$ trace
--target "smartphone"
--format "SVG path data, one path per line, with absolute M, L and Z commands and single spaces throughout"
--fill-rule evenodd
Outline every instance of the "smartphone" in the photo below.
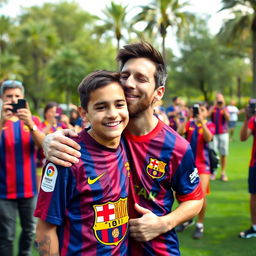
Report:
M 193 117 L 197 117 L 199 113 L 199 104 L 194 104 L 193 107 Z
M 13 113 L 17 113 L 17 110 L 22 108 L 26 108 L 26 101 L 27 103 L 26 99 L 18 99 L 18 102 L 16 103 L 9 104 L 12 105 L 13 109 L 12 110 Z

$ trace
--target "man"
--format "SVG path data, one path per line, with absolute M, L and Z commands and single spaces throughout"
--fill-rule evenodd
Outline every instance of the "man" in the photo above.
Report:
M 228 122 L 230 117 L 226 106 L 225 105 L 225 100 L 223 94 L 217 92 L 214 106 L 209 110 L 209 115 L 216 128 L 215 133 L 213 140 L 214 141 L 210 143 L 210 146 L 216 151 L 214 152 L 219 152 L 220 156 L 221 175 L 220 177 L 221 181 L 225 181 L 224 182 L 228 181 L 228 177 L 226 173 L 226 166 L 227 158 L 229 147 L 229 143 Z M 216 178 L 216 173 L 211 174 L 211 180 L 215 180 Z
M 121 76 L 121 82 L 124 88 L 129 112 L 130 120 L 125 132 L 125 136 L 130 156 L 131 172 L 129 202 L 129 216 L 133 219 L 129 220 L 130 234 L 132 239 L 129 245 L 130 255 L 180 255 L 177 238 L 174 227 L 196 215 L 201 209 L 203 201 L 203 196 L 198 174 L 194 164 L 193 154 L 188 142 L 175 132 L 168 126 L 156 118 L 153 113 L 154 103 L 163 97 L 166 77 L 166 68 L 161 54 L 146 42 L 127 45 L 119 51 L 117 58 L 120 62 Z M 58 163 L 68 165 L 64 160 L 78 161 L 72 155 L 75 149 L 70 149 L 65 145 L 60 145 L 58 141 L 79 148 L 66 138 L 53 135 L 46 140 L 45 149 L 49 159 Z M 181 203 L 176 209 L 172 211 L 174 196 L 172 190 L 176 191 L 176 196 Z M 49 141 L 54 137 L 56 141 Z M 62 152 L 54 150 L 60 148 Z M 51 150 L 46 146 L 50 144 Z
M 13 255 L 13 242 L 15 237 L 16 223 L 16 213 L 18 210 L 22 229 L 19 244 L 19 255 L 30 255 L 30 250 L 33 239 L 34 231 L 34 224 L 33 215 L 37 191 L 36 176 L 36 149 L 41 146 L 44 135 L 39 129 L 40 125 L 39 119 L 31 115 L 28 105 L 24 100 L 24 87 L 20 81 L 12 80 L 8 80 L 3 82 L 0 90 L 0 94 L 3 101 L 0 124 L 0 206 L 0 256 L 7 256 Z
M 252 108 L 248 108 L 246 109 L 245 118 L 243 125 L 240 132 L 240 140 L 242 141 L 246 141 L 249 137 L 251 134 L 253 137 L 253 144 L 250 164 L 249 167 L 248 185 L 250 196 L 250 209 L 251 223 L 251 227 L 247 230 L 240 232 L 239 237 L 242 238 L 247 238 L 256 237 L 256 110 L 256 104 L 254 103 L 255 104 L 251 104 Z
M 119 79 L 119 73 L 104 71 L 96 71 L 85 77 L 78 87 L 81 105 L 81 114 L 87 118 L 91 124 L 90 129 L 82 131 L 75 140 L 81 145 L 81 151 L 82 155 L 78 163 L 69 168 L 58 166 L 51 163 L 47 163 L 41 185 L 35 216 L 40 218 L 37 225 L 36 238 L 39 255 L 111 255 L 116 256 L 127 255 L 128 206 L 127 208 L 129 166 L 125 150 L 124 143 L 120 143 L 121 135 L 128 122 L 128 112 L 124 92 Z

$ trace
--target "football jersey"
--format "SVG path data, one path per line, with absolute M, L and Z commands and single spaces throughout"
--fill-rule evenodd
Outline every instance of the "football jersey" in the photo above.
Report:
M 49 223 L 57 225 L 57 231 L 61 255 L 127 255 L 127 244 L 128 240 L 127 236 L 128 222 L 128 205 L 127 207 L 129 165 L 123 143 L 116 149 L 108 148 L 98 143 L 84 130 L 74 140 L 80 144 L 81 148 L 81 157 L 78 163 L 69 168 L 57 166 L 51 163 L 47 163 L 44 170 L 37 206 L 34 215 Z
M 205 142 L 203 135 L 203 129 L 201 124 L 196 124 L 196 122 L 192 119 L 186 123 L 185 130 L 186 130 L 186 134 L 185 138 L 187 139 L 191 146 L 194 156 L 195 160 L 195 164 L 198 170 L 199 174 L 207 173 L 210 174 L 210 169 L 209 150 L 208 143 Z M 214 135 L 215 131 L 215 125 L 211 122 L 207 122 L 206 125 L 210 132 Z
M 36 146 L 32 137 L 32 135 L 28 127 L 20 120 L 14 121 L 10 119 L 5 122 L 2 132 L 0 142 L 0 198 L 7 199 L 28 198 L 32 197 L 37 194 L 36 175 Z M 33 116 L 32 118 L 36 126 L 41 130 L 41 123 L 38 118 Z
M 48 133 L 52 133 L 58 130 L 60 130 L 68 128 L 67 125 L 61 122 L 59 122 L 55 125 L 52 125 Z M 45 120 L 42 124 L 43 129 L 44 128 L 50 124 L 46 121 Z
M 228 131 L 228 122 L 225 117 L 224 112 L 224 108 L 222 108 L 214 107 L 211 117 L 211 121 L 215 124 L 215 134 L 220 134 L 227 133 Z
M 177 199 L 182 202 L 183 201 L 202 198 L 202 191 L 197 170 L 194 165 L 193 153 L 188 142 L 174 131 L 174 130 L 159 120 L 157 126 L 149 134 L 141 136 L 135 136 L 126 131 L 125 134 L 127 144 L 129 148 L 128 155 L 132 158 L 131 165 L 130 190 L 129 199 L 129 214 L 130 218 L 138 218 L 140 216 L 133 207 L 135 202 L 151 211 L 158 216 L 162 216 L 171 212 L 173 203 L 175 199 L 173 191 L 175 191 Z M 173 256 L 180 255 L 177 236 L 174 229 L 169 231 L 148 242 L 139 243 L 130 238 L 129 248 L 131 256 L 139 255 L 159 255 L 164 256 L 171 255 Z
M 248 128 L 250 129 L 253 136 L 253 146 L 252 150 L 250 163 L 250 167 L 255 167 L 256 165 L 256 118 L 255 116 L 251 118 L 250 119 L 248 124 Z

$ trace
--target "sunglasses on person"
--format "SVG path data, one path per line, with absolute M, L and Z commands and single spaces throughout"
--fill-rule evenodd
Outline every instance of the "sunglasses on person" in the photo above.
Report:
M 16 84 L 22 86 L 23 85 L 21 81 L 15 80 L 7 80 L 3 82 L 2 87 L 3 85 L 7 85 Z

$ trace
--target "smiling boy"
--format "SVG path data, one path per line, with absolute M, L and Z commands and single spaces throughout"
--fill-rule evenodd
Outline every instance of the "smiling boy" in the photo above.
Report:
M 80 111 L 82 116 L 87 118 L 91 125 L 89 131 L 83 130 L 75 140 L 81 147 L 81 158 L 78 163 L 69 168 L 57 166 L 52 163 L 48 163 L 45 168 L 35 215 L 40 218 L 37 226 L 36 243 L 40 253 L 46 252 L 52 255 L 76 255 L 86 253 L 86 255 L 127 255 L 127 236 L 128 214 L 127 205 L 129 165 L 126 156 L 123 143 L 120 143 L 121 134 L 128 122 L 128 112 L 124 92 L 119 81 L 119 74 L 106 71 L 97 71 L 85 77 L 78 88 L 81 104 Z

